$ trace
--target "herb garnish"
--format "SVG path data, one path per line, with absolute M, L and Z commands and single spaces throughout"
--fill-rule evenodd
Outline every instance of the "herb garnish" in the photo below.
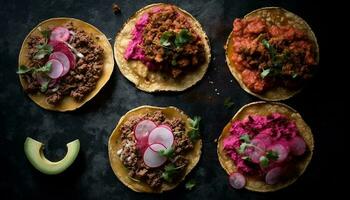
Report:
M 224 101 L 224 107 L 228 109 L 232 107 L 234 104 L 234 103 L 231 99 L 231 97 L 227 97 Z
M 30 68 L 24 65 L 20 65 L 17 72 L 15 73 L 20 74 L 24 74 L 30 72 L 35 72 L 33 73 L 41 72 L 45 73 L 50 72 L 52 67 L 52 63 L 51 62 L 47 62 L 44 66 L 38 68 L 32 67 Z
M 177 167 L 173 164 L 171 164 L 173 163 L 169 164 L 164 167 L 165 171 L 162 173 L 162 177 L 165 181 L 170 182 L 172 182 L 174 176 L 178 171 L 180 169 L 184 167 L 186 165 L 184 165 Z
M 47 55 L 51 54 L 53 50 L 53 47 L 51 45 L 47 44 L 42 44 L 44 45 L 37 45 L 36 47 L 38 50 L 35 54 L 33 58 L 37 60 L 39 60 L 43 58 Z
M 268 167 L 269 163 L 269 159 L 265 156 L 261 156 L 259 160 L 260 162 L 261 167 L 265 168 Z
M 199 123 L 201 119 L 201 118 L 202 117 L 197 116 L 193 117 L 193 119 L 190 119 L 189 117 L 188 121 L 190 125 L 190 129 L 191 129 L 188 133 L 188 135 L 191 140 L 191 141 L 195 141 L 195 140 L 199 139 L 200 136 L 199 131 Z
M 260 77 L 263 79 L 269 76 L 273 77 L 274 76 L 278 75 L 281 73 L 283 64 L 285 60 L 289 57 L 289 53 L 287 52 L 281 55 L 282 54 L 278 55 L 277 52 L 277 51 L 266 39 L 262 39 L 261 42 L 266 49 L 268 50 L 272 63 L 272 65 L 264 69 L 263 70 L 260 74 Z
M 174 155 L 174 149 L 171 147 L 164 150 L 160 150 L 159 153 L 158 151 L 159 155 L 169 158 L 172 158 Z
M 192 37 L 190 33 L 187 29 L 182 29 L 176 36 L 174 43 L 177 48 L 179 48 L 186 44 L 187 43 L 191 41 Z
M 185 188 L 188 190 L 192 190 L 196 185 L 196 181 L 193 179 L 189 180 L 185 185 Z

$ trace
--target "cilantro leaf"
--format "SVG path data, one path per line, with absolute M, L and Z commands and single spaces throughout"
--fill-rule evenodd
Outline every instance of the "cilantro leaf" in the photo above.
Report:
M 40 91 L 44 93 L 45 92 L 47 91 L 49 82 L 50 81 L 46 81 L 41 83 Z
M 268 167 L 269 163 L 269 159 L 265 156 L 261 156 L 259 160 L 260 161 L 260 165 L 264 168 Z
M 196 185 L 196 181 L 193 179 L 189 180 L 185 185 L 185 188 L 188 190 L 192 190 Z
M 177 173 L 179 169 L 180 169 L 185 166 L 184 165 L 182 166 L 177 167 L 173 164 L 172 163 L 167 165 L 164 168 L 164 172 L 162 173 L 162 177 L 165 181 L 170 182 L 172 182 L 173 179 L 175 174 Z
M 234 103 L 231 99 L 231 97 L 227 97 L 224 101 L 224 104 L 225 108 L 229 109 L 230 108 L 234 105 Z
M 168 31 L 164 32 L 161 36 L 160 41 L 160 45 L 164 47 L 170 47 L 171 45 L 171 38 L 172 38 L 174 34 L 171 32 Z
M 246 143 L 250 143 L 250 138 L 248 134 L 244 134 L 240 136 L 240 140 L 245 142 Z
M 46 43 L 49 39 L 52 31 L 48 29 L 44 30 L 40 30 L 40 32 L 45 39 L 46 41 Z
M 33 70 L 35 68 L 30 68 L 24 65 L 20 65 L 17 72 L 15 73 L 20 74 L 24 74 L 29 72 Z
M 52 63 L 51 62 L 47 62 L 45 65 L 39 68 L 37 68 L 36 67 L 35 72 L 41 72 L 46 73 L 51 71 L 52 67 Z
M 268 50 L 272 60 L 274 61 L 275 60 L 277 51 L 276 50 L 266 39 L 264 39 L 261 41 L 264 47 Z
M 267 158 L 273 160 L 277 160 L 279 157 L 278 153 L 274 151 L 268 151 L 266 155 Z
M 294 79 L 298 77 L 298 74 L 297 73 L 293 73 L 292 76 L 293 80 Z
M 174 155 L 174 150 L 171 146 L 170 148 L 164 150 L 160 150 L 159 153 L 159 155 L 169 158 L 173 157 Z
M 45 45 L 40 45 L 36 46 L 38 49 L 38 53 L 37 51 L 33 58 L 39 60 L 43 58 L 47 55 L 51 54 L 53 50 L 53 47 L 52 46 L 48 44 L 43 44 Z
M 192 37 L 189 31 L 187 30 L 189 29 L 182 29 L 176 36 L 174 43 L 177 48 L 179 48 L 183 46 L 185 44 L 189 42 L 192 38 Z
M 238 152 L 239 154 L 243 154 L 245 152 L 246 148 L 250 146 L 250 144 L 244 142 L 243 144 L 242 142 L 238 150 Z
M 202 118 L 198 116 L 194 116 L 196 117 L 193 117 L 193 119 L 188 119 L 188 121 L 190 125 L 190 129 L 191 129 L 188 133 L 188 135 L 191 140 L 191 141 L 195 141 L 195 140 L 199 139 L 200 136 L 199 131 L 199 123 L 201 119 Z

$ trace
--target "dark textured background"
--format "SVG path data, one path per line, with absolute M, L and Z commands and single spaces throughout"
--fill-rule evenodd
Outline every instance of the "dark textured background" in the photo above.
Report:
M 149 94 L 138 90 L 122 76 L 116 66 L 110 80 L 95 98 L 78 110 L 73 112 L 61 113 L 44 110 L 32 102 L 22 90 L 16 73 L 18 53 L 22 42 L 27 33 L 40 22 L 48 18 L 62 16 L 78 18 L 96 26 L 110 38 L 113 45 L 115 35 L 122 25 L 134 12 L 154 1 L 90 0 L 83 1 L 55 0 L 49 1 L 37 0 L 19 1 L 1 0 L 0 11 L 1 16 L 0 45 L 1 56 L 0 87 L 0 122 L 0 199 L 152 199 L 156 197 L 165 199 L 295 199 L 326 191 L 322 189 L 336 184 L 337 172 L 332 169 L 330 163 L 341 158 L 339 153 L 344 141 L 339 137 L 344 131 L 339 127 L 345 120 L 340 117 L 334 117 L 338 111 L 342 111 L 344 98 L 335 88 L 333 82 L 340 79 L 328 68 L 337 66 L 330 58 L 333 51 L 330 47 L 328 37 L 329 21 L 322 10 L 320 3 L 290 0 L 279 1 L 251 0 L 221 1 L 172 1 L 177 5 L 188 11 L 201 22 L 210 39 L 213 58 L 208 71 L 203 80 L 193 87 L 183 92 L 173 93 Z M 241 106 L 257 99 L 244 92 L 233 79 L 225 63 L 223 46 L 232 27 L 233 19 L 259 7 L 272 5 L 283 7 L 303 17 L 313 29 L 319 41 L 321 52 L 320 69 L 315 78 L 300 94 L 285 102 L 299 111 L 313 130 L 316 145 L 314 157 L 306 172 L 295 184 L 278 192 L 267 194 L 254 193 L 244 190 L 236 191 L 229 187 L 226 174 L 219 164 L 216 153 L 216 139 L 224 126 Z M 108 138 L 120 117 L 130 109 L 145 104 L 161 106 L 173 105 L 182 109 L 190 115 L 199 115 L 204 118 L 201 125 L 204 144 L 202 157 L 198 165 L 189 176 L 199 182 L 192 191 L 186 191 L 183 184 L 173 191 L 160 195 L 139 194 L 131 191 L 119 182 L 113 173 L 108 161 L 107 146 Z M 81 151 L 75 163 L 65 172 L 57 176 L 46 176 L 34 169 L 23 154 L 23 142 L 28 135 L 48 145 L 44 153 L 49 159 L 56 160 L 64 156 L 66 143 L 78 137 L 81 142 Z M 117 2 L 123 11 L 115 17 L 111 9 L 112 2 Z M 223 100 L 230 96 L 235 103 L 232 109 L 226 109 L 223 105 Z

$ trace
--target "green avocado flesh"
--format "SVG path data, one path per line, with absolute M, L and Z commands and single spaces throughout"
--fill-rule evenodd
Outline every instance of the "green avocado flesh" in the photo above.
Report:
M 64 158 L 61 160 L 57 162 L 52 162 L 45 158 L 44 153 L 43 155 L 44 144 L 33 139 L 29 137 L 27 137 L 25 142 L 24 145 L 24 149 L 26 156 L 30 162 L 36 169 L 45 174 L 52 175 L 58 174 L 64 171 L 65 170 L 73 163 L 77 156 L 79 152 L 80 148 L 80 141 L 77 139 L 67 144 L 67 152 Z

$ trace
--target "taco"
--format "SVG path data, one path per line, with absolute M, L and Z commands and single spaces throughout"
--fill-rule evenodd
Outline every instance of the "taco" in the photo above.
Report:
M 184 112 L 174 107 L 165 107 L 165 108 L 149 106 L 141 106 L 126 113 L 119 121 L 109 139 L 108 147 L 110 164 L 115 174 L 122 183 L 131 189 L 137 192 L 154 193 L 161 193 L 175 188 L 196 165 L 200 159 L 202 143 L 199 134 L 199 124 L 200 118 L 196 117 L 192 119 L 187 116 Z
M 239 110 L 228 124 L 224 128 L 221 135 L 218 140 L 218 144 L 217 151 L 219 159 L 221 165 L 230 176 L 229 179 L 231 185 L 235 188 L 239 189 L 244 187 L 249 190 L 260 192 L 272 192 L 286 187 L 295 182 L 298 178 L 304 172 L 312 158 L 314 146 L 313 136 L 311 130 L 297 111 L 284 104 L 279 103 L 255 102 L 246 105 Z
M 126 78 L 136 85 L 138 89 L 148 92 L 163 91 L 182 91 L 190 87 L 202 79 L 209 65 L 211 55 L 209 43 L 208 39 L 199 22 L 189 13 L 173 5 L 159 3 L 149 5 L 136 12 L 124 25 L 116 37 L 114 47 L 114 52 L 116 61 L 121 72 Z
M 288 99 L 300 91 L 303 86 L 313 75 L 319 61 L 319 50 L 316 37 L 308 24 L 303 19 L 292 13 L 284 9 L 276 7 L 266 7 L 255 10 L 248 14 L 242 19 L 235 19 L 233 23 L 233 30 L 229 36 L 225 47 L 226 51 L 226 61 L 231 72 L 242 88 L 247 92 L 261 99 L 269 101 L 276 101 Z
M 22 45 L 19 55 L 19 65 L 18 72 L 23 89 L 36 104 L 45 109 L 59 111 L 68 111 L 77 109 L 91 99 L 97 94 L 110 78 L 114 65 L 112 48 L 106 36 L 95 27 L 87 23 L 77 19 L 71 18 L 52 18 L 42 22 L 33 29 L 26 37 Z

